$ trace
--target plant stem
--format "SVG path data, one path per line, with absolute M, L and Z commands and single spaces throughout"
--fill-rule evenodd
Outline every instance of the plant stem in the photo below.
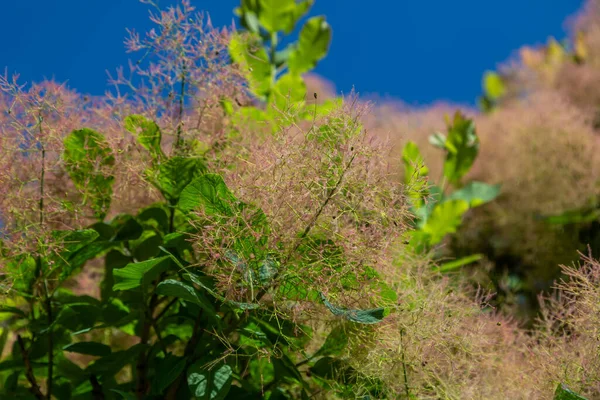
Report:
M 160 313 L 156 316 L 155 321 L 159 321 L 172 305 L 176 303 L 179 299 L 178 298 L 174 298 L 159 312 Z
M 405 358 L 405 354 L 403 342 L 404 329 L 403 327 L 400 331 L 400 335 L 401 355 L 401 360 L 403 368 L 403 372 L 405 391 L 408 400 L 409 398 L 410 400 L 410 391 L 408 382 L 406 365 Z
M 148 368 L 147 361 L 147 351 L 142 351 L 138 358 L 136 366 L 136 392 L 137 398 L 141 400 L 145 398 L 149 383 L 147 377 Z M 158 295 L 154 294 L 151 297 L 148 307 L 144 314 L 144 320 L 140 337 L 140 344 L 147 344 L 150 338 L 150 330 L 152 326 L 152 316 Z
M 186 78 L 185 80 L 186 74 L 186 67 L 184 63 L 182 63 L 181 83 L 179 103 L 179 111 L 177 131 L 177 135 L 175 147 L 175 154 L 179 151 L 181 147 L 181 139 L 183 119 L 184 105 L 185 88 Z
M 332 198 L 339 188 L 345 175 L 350 168 L 354 160 L 356 155 L 353 154 L 340 176 L 334 187 L 328 192 L 325 199 L 311 219 L 298 239 L 295 244 L 286 257 L 283 262 L 283 264 L 288 263 L 291 258 L 300 246 L 304 238 L 306 238 L 316 223 L 316 222 Z M 260 290 L 257 294 L 255 301 L 259 301 L 267 292 L 272 286 L 267 286 Z M 273 277 L 273 281 L 276 281 L 280 273 L 276 273 Z
M 104 400 L 105 398 L 102 388 L 100 384 L 95 375 L 91 375 L 89 379 L 92 386 L 92 396 L 93 400 Z
M 278 42 L 278 37 L 277 32 L 273 32 L 271 35 L 270 61 L 271 63 L 271 92 L 272 92 L 275 86 L 277 75 L 277 70 L 275 60 L 276 53 Z
M 17 335 L 17 339 L 19 347 L 21 351 L 26 371 L 26 376 L 31 386 L 30 391 L 36 398 L 41 400 L 45 399 L 44 395 L 43 395 L 34 375 L 28 354 L 25 348 L 22 337 L 19 335 Z
M 160 333 L 156 319 L 152 318 L 151 317 L 152 325 L 152 326 L 157 336 L 157 339 L 161 347 L 161 349 L 165 357 L 167 356 L 167 351 L 168 353 L 167 347 Z
M 185 348 L 184 353 L 184 357 L 187 357 L 185 371 L 189 367 L 194 360 L 191 356 L 196 348 L 201 335 L 200 334 L 200 324 L 203 314 L 203 309 L 201 308 L 196 319 L 193 329 L 193 333 Z M 165 400 L 175 400 L 177 397 L 177 393 L 181 384 L 182 384 L 185 375 L 180 375 L 171 385 L 168 389 L 165 396 Z
M 44 224 L 44 198 L 45 194 L 44 190 L 45 182 L 45 169 L 46 155 L 45 146 L 43 140 L 43 118 L 40 114 L 38 118 L 39 137 L 38 142 L 40 144 L 42 157 L 41 164 L 40 184 L 39 203 L 39 217 L 40 229 L 42 229 Z M 46 399 L 51 400 L 52 396 L 53 382 L 53 364 L 54 360 L 53 353 L 53 338 L 52 329 L 49 329 L 48 334 L 48 361 L 47 384 L 47 392 Z M 44 277 L 45 306 L 46 306 L 48 326 L 51 327 L 53 322 L 52 305 L 50 293 L 48 286 L 48 281 Z M 43 274 L 42 268 L 42 262 L 41 255 L 38 255 L 38 260 L 40 268 L 40 273 Z
M 51 400 L 53 384 L 53 364 L 54 360 L 53 351 L 53 338 L 52 329 L 49 329 L 48 334 L 48 345 L 49 349 L 48 358 L 48 367 L 47 390 L 47 399 Z M 45 293 L 45 298 L 47 313 L 48 326 L 51 327 L 53 323 L 52 303 L 48 288 L 48 284 L 47 280 L 44 281 Z
M 41 148 L 42 160 L 40 182 L 39 209 L 39 218 L 40 228 L 44 225 L 44 195 L 45 173 L 45 155 L 46 157 L 45 147 L 41 137 L 43 133 L 42 128 L 42 117 L 39 118 L 39 122 L 40 140 L 37 142 L 40 143 Z

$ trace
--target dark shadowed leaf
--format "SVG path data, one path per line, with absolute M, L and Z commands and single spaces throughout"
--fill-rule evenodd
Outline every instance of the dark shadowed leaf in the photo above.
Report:
M 159 206 L 154 206 L 143 209 L 137 216 L 137 219 L 141 222 L 151 224 L 162 232 L 166 234 L 169 230 L 169 218 L 164 208 Z
M 114 218 L 111 222 L 111 224 L 117 231 L 115 238 L 112 240 L 115 241 L 136 240 L 142 235 L 143 231 L 143 227 L 137 222 L 133 216 L 126 214 L 121 214 Z
M 158 363 L 155 378 L 152 387 L 153 392 L 158 395 L 162 393 L 173 382 L 183 373 L 187 362 L 186 358 L 180 357 L 170 354 L 168 354 L 166 358 Z
M 95 356 L 101 356 L 99 357 L 110 355 L 112 351 L 110 347 L 104 344 L 96 342 L 75 342 L 77 343 L 72 343 L 62 348 L 64 351 L 83 354 Z
M 348 342 L 348 338 L 345 327 L 341 325 L 332 329 L 325 342 L 317 352 L 314 356 L 320 356 L 339 355 L 347 346 Z
M 217 318 L 216 311 L 207 299 L 192 286 L 183 282 L 171 279 L 169 279 L 159 283 L 156 289 L 156 293 L 166 296 L 176 297 L 195 304 L 207 311 L 213 318 Z

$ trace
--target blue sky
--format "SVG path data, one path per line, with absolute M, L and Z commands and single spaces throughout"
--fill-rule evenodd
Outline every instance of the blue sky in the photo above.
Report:
M 494 68 L 523 44 L 543 44 L 549 36 L 565 37 L 564 20 L 582 6 L 582 0 L 370 0 L 317 0 L 310 15 L 325 14 L 333 29 L 333 43 L 329 54 L 315 71 L 333 82 L 338 90 L 347 94 L 354 86 L 359 93 L 397 98 L 414 105 L 424 105 L 441 99 L 473 105 L 481 90 L 481 77 L 485 70 Z M 127 26 L 143 32 L 151 27 L 147 6 L 135 0 L 30 0 L 26 1 L 3 1 L 1 8 L 4 17 L 0 29 L 3 40 L 0 56 L 0 69 L 8 68 L 9 73 L 19 72 L 23 81 L 38 81 L 45 77 L 69 82 L 69 86 L 82 92 L 99 95 L 106 89 L 106 70 L 113 71 L 135 55 L 125 53 L 123 43 Z M 191 0 L 197 9 L 209 11 L 215 25 L 230 25 L 234 18 L 232 11 L 240 0 Z M 171 0 L 162 0 L 161 4 L 171 4 Z

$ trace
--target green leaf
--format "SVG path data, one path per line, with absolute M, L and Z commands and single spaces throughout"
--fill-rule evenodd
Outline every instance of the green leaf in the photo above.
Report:
M 306 286 L 304 282 L 300 277 L 292 275 L 287 275 L 277 287 L 277 290 L 281 297 L 285 298 L 286 300 L 299 301 L 309 301 L 314 302 L 320 300 L 320 295 L 318 291 L 313 289 L 309 289 L 304 286 Z
M 487 97 L 493 101 L 494 101 L 501 97 L 505 94 L 506 90 L 505 84 L 499 74 L 491 71 L 486 71 L 483 78 L 483 85 L 484 91 Z
M 89 228 L 94 230 L 98 233 L 99 237 L 99 240 L 107 241 L 112 240 L 116 233 L 116 230 L 110 225 L 104 222 L 97 222 L 90 226 Z
M 55 242 L 64 246 L 61 250 L 62 257 L 67 258 L 73 255 L 77 251 L 89 243 L 97 239 L 99 235 L 97 231 L 93 229 L 83 229 L 85 230 L 65 231 L 52 231 L 52 235 Z
M 460 112 L 457 112 L 454 118 L 453 125 L 449 127 L 448 137 L 445 143 L 447 154 L 444 166 L 444 175 L 451 184 L 458 184 L 464 175 L 470 170 L 479 151 L 479 139 L 476 134 L 475 127 L 473 121 L 465 118 Z
M 285 353 L 284 353 L 279 356 L 271 358 L 271 360 L 274 366 L 275 380 L 278 381 L 290 382 L 295 384 L 299 383 L 305 386 L 306 384 L 298 368 Z
M 248 11 L 243 14 L 241 19 L 243 27 L 254 33 L 260 33 L 260 26 L 258 18 L 255 12 L 251 11 Z
M 269 58 L 260 40 L 257 36 L 242 36 L 235 33 L 231 38 L 229 44 L 229 52 L 232 59 L 241 69 L 248 83 L 250 91 L 257 97 L 264 100 L 270 92 L 272 80 L 272 70 Z
M 70 277 L 73 271 L 81 266 L 89 259 L 96 257 L 103 249 L 90 244 L 99 237 L 98 231 L 91 229 L 84 229 L 86 230 L 68 231 L 53 231 L 52 234 L 55 242 L 64 246 L 58 254 L 52 256 L 51 260 L 54 264 L 56 268 L 60 268 L 60 275 L 59 280 L 62 281 Z
M 128 290 L 138 288 L 139 286 L 147 284 L 158 277 L 163 272 L 169 268 L 171 259 L 170 257 L 166 256 L 165 257 L 157 258 L 137 263 L 131 263 L 124 267 L 125 268 L 114 269 L 113 274 L 116 282 L 113 287 L 113 290 Z
M 209 214 L 216 215 L 233 216 L 233 206 L 237 205 L 238 201 L 235 196 L 231 193 L 220 175 L 214 174 L 206 174 L 192 181 L 183 191 L 179 203 L 179 208 L 184 211 L 188 212 L 195 209 L 202 208 Z
M 26 313 L 22 310 L 18 308 L 10 306 L 0 305 L 0 314 L 3 313 L 10 313 L 15 314 L 21 317 L 26 317 Z
M 138 239 L 142 234 L 144 230 L 140 223 L 136 221 L 136 219 L 130 215 L 126 214 L 121 214 L 116 217 L 111 221 L 111 225 L 115 227 L 117 230 L 115 237 L 113 241 L 117 242 L 121 241 L 134 240 Z
M 258 10 L 258 18 L 261 25 L 264 28 L 270 33 L 274 33 L 280 31 L 284 31 L 289 34 L 293 31 L 296 23 L 311 7 L 313 0 L 308 0 L 298 3 L 294 0 L 258 0 L 257 6 Z M 246 4 L 249 2 L 244 2 L 242 4 Z
M 182 357 L 175 356 L 168 353 L 167 357 L 159 362 L 152 387 L 152 391 L 156 394 L 162 394 L 164 390 L 182 374 L 185 369 L 187 359 Z
M 374 324 L 378 323 L 382 321 L 384 317 L 385 309 L 383 308 L 379 308 L 363 310 L 347 309 L 337 307 L 331 304 L 321 292 L 321 299 L 325 305 L 334 315 L 342 317 L 350 321 L 363 324 Z
M 159 159 L 164 156 L 161 147 L 161 132 L 159 127 L 154 121 L 150 120 L 143 116 L 134 114 L 125 118 L 124 124 L 125 128 L 136 136 L 139 143 L 150 152 L 154 159 Z
M 254 303 L 245 303 L 233 301 L 228 299 L 214 291 L 201 281 L 198 277 L 193 274 L 185 274 L 184 278 L 188 279 L 201 287 L 214 297 L 223 302 L 230 305 L 243 310 L 257 309 L 261 305 Z
M 110 391 L 116 393 L 120 395 L 122 400 L 137 400 L 137 398 L 132 394 L 119 390 L 114 389 L 110 389 Z
M 99 356 L 100 357 L 110 355 L 112 351 L 110 347 L 104 344 L 96 342 L 76 342 L 63 347 L 64 351 L 95 356 Z
M 355 375 L 355 370 L 344 361 L 337 358 L 327 356 L 320 359 L 314 366 L 310 368 L 311 373 L 319 377 L 330 380 L 335 380 L 343 384 L 348 384 L 355 383 L 356 380 Z
M 243 127 L 248 130 L 257 131 L 270 130 L 274 133 L 277 128 L 275 122 L 274 124 L 275 119 L 272 113 L 268 113 L 264 110 L 251 106 L 241 107 L 234 113 L 232 120 L 233 128 L 229 135 L 231 139 L 240 133 L 235 127 Z
M 84 204 L 89 203 L 94 213 L 95 217 L 101 220 L 106 216 L 112 199 L 112 186 L 115 178 L 110 171 L 115 162 L 111 149 L 102 135 L 88 128 L 74 131 L 64 139 L 64 149 L 63 156 L 66 170 L 78 190 L 82 191 Z
M 198 293 L 194 287 L 183 282 L 171 279 L 169 279 L 159 283 L 156 289 L 156 293 L 166 296 L 176 297 L 195 304 L 207 311 L 213 318 L 217 318 L 216 310 L 214 308 L 202 294 Z
M 212 369 L 208 369 L 205 365 L 206 361 L 199 361 L 188 368 L 187 379 L 189 389 L 196 399 L 207 400 L 223 400 L 229 391 L 233 378 L 233 371 L 229 365 L 222 363 L 215 365 Z
M 291 54 L 288 62 L 288 66 L 291 73 L 299 75 L 314 69 L 318 61 L 325 57 L 328 51 L 331 40 L 332 33 L 331 28 L 322 16 L 311 18 L 305 23 L 301 31 L 297 46 Z
M 170 158 L 158 167 L 157 174 L 153 179 L 153 183 L 161 192 L 166 199 L 173 202 L 178 200 L 181 193 L 194 179 L 203 175 L 207 170 L 205 160 L 200 157 L 184 157 L 176 156 Z
M 278 51 L 275 53 L 274 62 L 275 66 L 278 68 L 282 66 L 287 63 L 291 55 L 295 48 L 294 44 L 290 44 L 287 46 L 282 50 Z
M 480 260 L 483 258 L 483 254 L 475 254 L 469 256 L 463 257 L 459 259 L 444 263 L 439 266 L 436 270 L 437 271 L 444 273 L 452 271 L 464 266 Z
M 144 209 L 137 215 L 137 219 L 142 222 L 150 223 L 151 221 L 155 221 L 156 224 L 152 224 L 154 226 L 164 233 L 168 233 L 169 229 L 169 218 L 166 211 L 163 207 L 159 206 L 153 206 Z
M 93 327 L 96 322 L 100 319 L 102 312 L 101 308 L 99 306 L 87 303 L 72 303 L 62 307 L 52 325 L 45 330 L 52 330 L 54 325 L 60 325 L 72 331 Z
M 447 139 L 445 134 L 438 132 L 436 132 L 429 137 L 429 143 L 436 147 L 441 148 L 439 149 L 445 150 L 446 146 L 446 141 Z
M 476 207 L 492 201 L 499 195 L 501 186 L 500 184 L 492 185 L 480 182 L 474 182 L 470 182 L 462 188 L 450 194 L 446 199 L 449 200 L 465 200 L 469 205 L 469 207 Z
M 334 328 L 329 334 L 325 342 L 321 347 L 315 354 L 314 356 L 324 356 L 337 355 L 341 354 L 343 350 L 347 348 L 348 343 L 349 339 L 346 333 L 346 328 L 342 325 L 341 325 Z
M 163 245 L 163 240 L 160 234 L 152 232 L 149 236 L 145 237 L 142 241 L 134 244 L 134 256 L 136 260 L 140 261 L 144 261 L 154 257 L 158 255 L 160 251 L 159 247 Z
M 597 221 L 600 217 L 600 209 L 595 205 L 591 207 L 580 208 L 582 209 L 569 210 L 557 215 L 542 217 L 547 223 L 559 225 L 576 224 L 583 224 L 592 222 Z
M 133 261 L 132 257 L 125 255 L 118 250 L 111 250 L 106 254 L 105 259 L 105 267 L 104 278 L 100 285 L 100 289 L 101 297 L 103 301 L 107 300 L 111 298 L 113 294 L 114 277 L 113 272 L 115 268 L 122 268 Z
M 449 233 L 455 233 L 462 221 L 463 214 L 470 208 L 467 202 L 463 200 L 449 200 L 436 205 L 431 214 L 422 228 L 423 233 L 429 235 L 429 245 L 434 245 L 438 243 Z
M 404 147 L 402 153 L 402 159 L 405 167 L 404 174 L 404 178 L 407 188 L 408 194 L 415 205 L 418 206 L 423 203 L 423 198 L 427 185 L 426 177 L 429 171 L 424 162 L 424 160 L 417 146 L 413 141 L 408 141 Z
M 272 278 L 277 274 L 278 268 L 278 264 L 276 260 L 271 256 L 267 256 L 267 258 L 260 263 L 259 268 L 258 276 L 260 284 L 265 285 L 269 284 Z
M 274 105 L 281 111 L 287 110 L 296 104 L 304 101 L 306 94 L 306 87 L 303 79 L 299 75 L 286 74 L 279 78 L 275 86 L 273 94 Z
M 112 377 L 127 365 L 137 358 L 141 352 L 148 348 L 148 345 L 139 343 L 123 351 L 113 352 L 110 355 L 104 356 L 87 367 L 86 371 L 87 373 L 97 375 L 99 379 L 104 376 Z
M 561 383 L 561 384 L 558 385 L 554 394 L 553 400 L 587 400 L 586 398 L 577 394 L 568 388 L 568 387 Z

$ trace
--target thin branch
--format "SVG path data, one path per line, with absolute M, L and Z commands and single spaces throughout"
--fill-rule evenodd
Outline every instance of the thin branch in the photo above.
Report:
M 92 386 L 92 396 L 93 400 L 105 400 L 105 398 L 104 393 L 100 384 L 95 375 L 91 375 L 89 379 Z
M 44 400 L 45 396 L 43 395 L 34 375 L 27 351 L 26 351 L 22 337 L 19 335 L 17 335 L 17 339 L 22 355 L 25 366 L 26 371 L 26 376 L 31 386 L 30 391 L 36 398 L 40 400 Z
M 201 335 L 200 323 L 203 315 L 203 311 L 202 307 L 199 312 L 194 325 L 192 337 L 191 337 L 186 346 L 184 352 L 184 356 L 187 358 L 185 370 L 193 361 L 192 355 L 197 346 L 199 340 Z M 167 400 L 175 400 L 177 397 L 177 393 L 184 379 L 184 375 L 180 375 L 171 385 L 168 389 L 166 393 L 164 398 Z
M 43 140 L 43 118 L 40 114 L 38 118 L 39 128 L 39 138 L 38 142 L 41 147 L 42 160 L 40 182 L 39 209 L 39 215 L 40 229 L 42 229 L 44 224 L 44 198 L 46 150 Z M 54 361 L 53 346 L 53 338 L 52 329 L 49 329 L 48 334 L 48 360 L 47 383 L 47 390 L 46 399 L 51 400 L 52 398 L 53 380 L 53 365 Z M 45 303 L 47 314 L 48 326 L 51 327 L 53 323 L 53 318 L 51 298 L 47 279 L 44 278 Z M 41 256 L 38 256 L 38 260 L 41 268 Z M 40 267 L 40 274 L 42 272 Z
M 181 137 L 183 121 L 184 105 L 185 90 L 186 76 L 186 65 L 182 62 L 181 84 L 179 104 L 179 120 L 177 128 L 177 137 L 175 146 L 176 154 L 181 147 Z
M 324 210 L 339 188 L 347 172 L 350 168 L 357 154 L 353 154 L 340 176 L 334 187 L 329 191 L 325 199 L 311 219 L 298 239 L 295 244 L 286 257 L 283 262 L 284 266 L 288 262 L 300 246 L 304 238 L 306 238 L 316 223 L 316 222 Z M 265 287 L 258 292 L 255 301 L 258 302 L 267 292 L 272 286 L 272 285 Z M 273 278 L 274 283 L 280 275 L 277 272 Z
M 404 333 L 404 329 L 403 327 L 400 331 L 400 336 L 401 356 L 401 360 L 403 368 L 403 374 L 405 390 L 406 395 L 407 399 L 411 398 L 410 394 L 410 390 L 408 382 L 407 372 L 405 358 L 405 352 L 403 340 Z
M 155 318 L 156 321 L 158 321 L 161 319 L 171 306 L 175 304 L 179 299 L 177 298 L 173 298 L 159 313 Z

